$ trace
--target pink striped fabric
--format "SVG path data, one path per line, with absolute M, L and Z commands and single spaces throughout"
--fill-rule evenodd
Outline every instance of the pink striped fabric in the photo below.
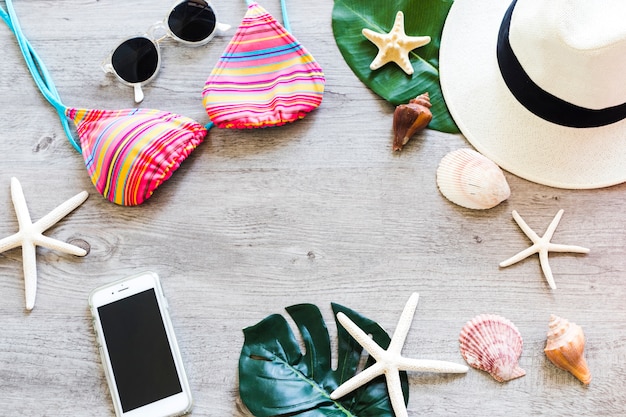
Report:
M 132 109 L 112 111 L 102 110 L 89 110 L 70 108 L 66 111 L 67 117 L 75 123 L 79 137 L 85 164 L 92 181 L 98 191 L 108 200 L 120 205 L 131 206 L 143 203 L 163 182 L 167 180 L 186 158 L 204 139 L 207 133 L 206 128 L 191 119 L 163 111 L 147 109 Z
M 319 106 L 322 100 L 325 80 L 323 71 L 309 52 L 264 9 L 256 3 L 252 3 L 236 33 L 207 80 L 203 92 L 203 103 L 212 122 L 220 128 L 251 128 L 277 126 L 303 118 L 306 114 Z

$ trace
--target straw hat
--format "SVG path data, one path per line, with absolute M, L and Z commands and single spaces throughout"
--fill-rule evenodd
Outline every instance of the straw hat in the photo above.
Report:
M 626 0 L 603 0 L 601 6 L 589 0 L 478 0 L 455 0 L 444 25 L 440 50 L 440 77 L 444 98 L 454 119 L 467 140 L 479 151 L 509 172 L 534 182 L 555 187 L 576 189 L 605 187 L 626 181 L 626 24 Z

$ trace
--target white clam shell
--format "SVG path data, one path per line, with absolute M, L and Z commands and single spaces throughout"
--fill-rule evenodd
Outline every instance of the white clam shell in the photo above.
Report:
M 518 361 L 522 352 L 523 342 L 520 332 L 511 321 L 501 316 L 490 314 L 482 314 L 467 322 L 461 331 L 459 339 L 461 354 L 470 366 L 487 372 L 495 379 L 501 383 L 525 375 L 525 371 L 519 367 Z
M 502 170 L 492 161 L 474 150 L 468 149 L 459 149 L 449 153 L 442 158 L 438 167 L 436 180 L 440 191 L 448 200 L 460 206 L 472 209 L 488 209 L 496 206 L 510 196 L 510 189 Z

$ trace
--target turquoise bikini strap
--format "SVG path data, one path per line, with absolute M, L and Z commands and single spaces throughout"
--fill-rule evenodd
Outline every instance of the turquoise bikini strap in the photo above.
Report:
M 57 112 L 64 130 L 72 146 L 79 152 L 81 152 L 81 148 L 73 137 L 66 114 L 67 107 L 61 101 L 60 97 L 51 77 L 45 65 L 28 40 L 24 35 L 22 31 L 14 9 L 11 0 L 5 0 L 8 13 L 0 6 L 0 16 L 14 34 L 17 40 L 19 46 L 28 68 L 37 86 L 42 94 Z
M 288 17 L 286 5 L 286 0 L 282 0 L 280 1 L 281 5 L 281 10 L 283 18 L 283 27 L 289 32 L 291 32 L 291 29 Z M 248 5 L 255 3 L 257 2 L 253 0 L 245 0 Z

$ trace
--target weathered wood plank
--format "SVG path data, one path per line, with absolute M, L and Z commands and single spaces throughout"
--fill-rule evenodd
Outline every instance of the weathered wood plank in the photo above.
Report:
M 452 205 L 440 195 L 434 182 L 438 161 L 449 151 L 467 145 L 461 136 L 427 131 L 412 140 L 401 154 L 391 153 L 391 107 L 361 84 L 343 61 L 335 45 L 330 25 L 332 2 L 289 2 L 290 16 L 295 35 L 313 53 L 327 73 L 327 87 L 322 107 L 292 126 L 256 131 L 211 130 L 207 139 L 143 207 L 121 208 L 103 200 L 93 188 L 80 156 L 69 146 L 53 110 L 37 93 L 9 31 L 0 27 L 0 238 L 18 230 L 9 192 L 10 176 L 19 177 L 34 221 L 83 189 L 91 193 L 87 202 L 47 233 L 60 240 L 82 239 L 91 246 L 88 257 L 79 258 L 38 249 L 39 286 L 36 307 L 30 314 L 24 311 L 21 253 L 19 248 L 0 255 L 0 414 L 15 416 L 111 416 L 113 412 L 98 357 L 87 306 L 87 296 L 94 287 L 147 268 L 160 273 L 195 397 L 196 416 L 244 416 L 237 394 L 237 363 L 243 339 L 241 330 L 295 302 L 317 303 L 335 336 L 330 302 L 341 303 L 377 321 L 391 333 L 409 293 L 420 292 L 420 302 L 404 351 L 407 356 L 462 362 L 457 340 L 462 325 L 478 313 L 500 313 L 517 324 L 526 341 L 521 363 L 527 376 L 503 385 L 474 369 L 464 376 L 411 374 L 410 415 L 621 416 L 626 408 L 626 343 L 625 278 L 626 214 L 623 203 L 626 186 L 584 191 L 560 190 L 533 184 L 506 173 L 513 196 L 493 210 L 478 213 Z M 26 2 L 15 0 L 24 30 L 47 64 L 66 105 L 103 108 L 132 108 L 132 92 L 101 72 L 100 63 L 120 38 L 139 33 L 164 16 L 170 1 L 65 0 Z M 202 84 L 230 38 L 226 35 L 199 49 L 164 43 L 162 72 L 148 88 L 142 107 L 174 111 L 207 122 L 200 98 Z M 594 378 L 588 388 L 547 361 L 542 353 L 549 314 L 555 313 L 583 325 L 588 339 L 587 357 Z M 536 256 L 502 270 L 497 264 L 530 244 L 510 215 L 515 208 L 540 235 L 560 208 L 566 210 L 553 241 L 590 247 L 589 255 L 554 254 L 550 257 L 558 289 L 552 292 L 545 283 Z M 222 20 L 236 26 L 245 11 L 245 1 L 215 3 Z M 275 15 L 280 16 L 278 0 L 262 4 Z

